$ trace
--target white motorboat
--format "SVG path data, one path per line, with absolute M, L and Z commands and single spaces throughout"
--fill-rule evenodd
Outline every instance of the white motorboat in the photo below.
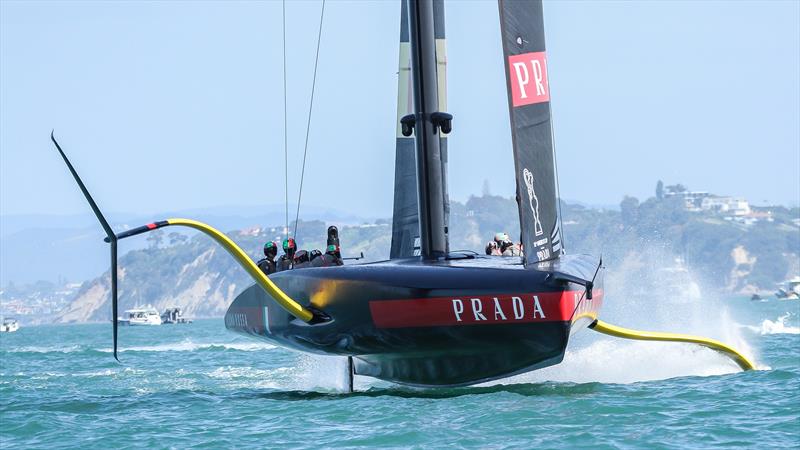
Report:
M 0 325 L 0 332 L 16 332 L 19 328 L 19 324 L 17 320 L 12 318 L 5 318 Z
M 797 276 L 793 278 L 788 280 L 783 283 L 785 288 L 781 286 L 775 294 L 778 299 L 783 300 L 796 300 L 800 299 L 800 277 Z
M 125 311 L 127 317 L 120 319 L 120 323 L 124 325 L 136 326 L 145 325 L 162 325 L 162 320 L 156 309 L 148 305 L 147 307 L 130 309 Z

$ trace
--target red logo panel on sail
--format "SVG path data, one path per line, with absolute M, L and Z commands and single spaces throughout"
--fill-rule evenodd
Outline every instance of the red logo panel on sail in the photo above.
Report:
M 545 52 L 534 52 L 530 53 L 509 56 L 508 59 L 509 78 L 511 87 L 512 99 L 512 103 L 514 107 L 538 103 L 547 102 L 550 100 L 547 75 L 546 56 Z

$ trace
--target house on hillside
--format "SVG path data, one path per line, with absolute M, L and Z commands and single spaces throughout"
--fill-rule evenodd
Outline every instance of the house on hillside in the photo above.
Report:
M 684 203 L 684 206 L 687 211 L 698 212 L 702 210 L 701 207 L 703 200 L 712 196 L 712 195 L 704 191 L 680 191 L 673 189 L 669 186 L 665 194 L 665 197 L 677 197 L 682 199 Z
M 701 210 L 721 214 L 725 216 L 738 217 L 743 217 L 751 214 L 751 209 L 747 200 L 732 197 L 706 196 L 702 201 L 700 206 Z

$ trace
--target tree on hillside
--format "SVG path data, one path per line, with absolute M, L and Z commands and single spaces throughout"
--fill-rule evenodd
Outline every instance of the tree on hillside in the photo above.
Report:
M 154 249 L 159 248 L 163 241 L 164 234 L 163 230 L 158 229 L 148 233 L 146 240 L 149 244 L 149 248 Z
M 659 201 L 663 200 L 664 192 L 664 185 L 662 181 L 658 180 L 656 187 L 656 197 Z
M 673 194 L 677 194 L 685 192 L 687 192 L 687 188 L 683 185 L 679 183 L 678 184 L 666 186 L 666 191 L 669 193 Z
M 634 226 L 638 220 L 638 214 L 639 200 L 635 197 L 625 196 L 620 204 L 620 208 L 622 221 L 624 226 L 629 227 Z
M 177 232 L 172 232 L 168 234 L 169 244 L 170 245 L 174 245 L 185 242 L 189 239 L 184 235 Z

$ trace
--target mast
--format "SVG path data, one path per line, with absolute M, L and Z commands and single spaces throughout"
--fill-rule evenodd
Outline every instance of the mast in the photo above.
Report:
M 390 252 L 390 259 L 420 257 L 420 231 L 418 215 L 417 174 L 415 140 L 411 133 L 405 134 L 401 119 L 407 116 L 413 117 L 413 104 L 411 80 L 411 66 L 407 2 L 403 1 L 401 8 L 397 99 L 397 133 L 395 155 L 394 199 L 392 225 L 392 238 Z M 439 111 L 447 111 L 446 66 L 446 46 L 444 16 L 444 0 L 433 0 L 434 18 L 434 32 L 436 40 L 436 49 Z M 447 185 L 447 135 L 441 132 L 440 145 L 444 206 L 445 228 L 449 230 L 449 199 Z
M 407 4 L 413 93 L 413 114 L 403 118 L 403 124 L 413 126 L 415 133 L 415 141 L 417 170 L 418 204 L 420 232 L 420 254 L 425 259 L 434 259 L 446 256 L 449 250 L 445 214 L 445 203 L 442 157 L 440 142 L 440 131 L 450 132 L 451 116 L 439 111 L 436 49 L 434 27 L 434 9 L 432 0 L 406 0 Z

